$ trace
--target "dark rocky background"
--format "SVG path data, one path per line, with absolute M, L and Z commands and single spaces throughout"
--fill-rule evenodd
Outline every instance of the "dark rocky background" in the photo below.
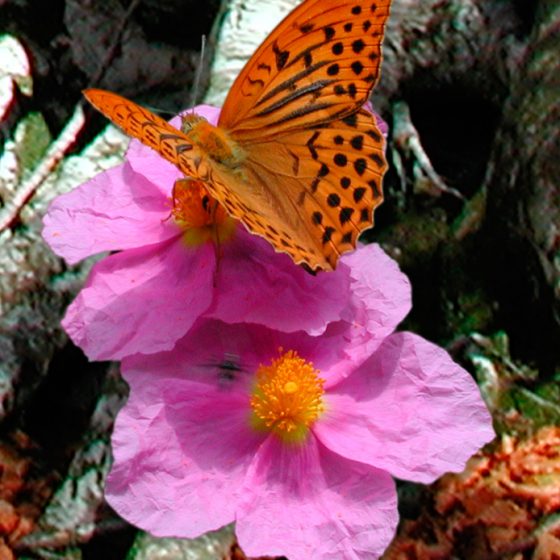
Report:
M 413 283 L 414 307 L 404 326 L 448 348 L 454 358 L 477 376 L 500 433 L 528 437 L 541 427 L 560 424 L 560 57 L 560 3 L 555 0 L 395 0 L 385 42 L 383 73 L 373 101 L 389 125 L 388 154 L 392 166 L 385 180 L 386 201 L 376 215 L 377 225 L 366 237 L 382 244 L 399 262 Z M 60 319 L 87 274 L 88 264 L 70 269 L 50 252 L 39 238 L 41 214 L 40 192 L 36 207 L 15 217 L 0 235 L 0 533 L 0 558 L 125 558 L 136 534 L 102 502 L 102 482 L 110 461 L 108 441 L 113 418 L 127 395 L 115 364 L 91 363 L 69 342 L 59 326 Z M 174 113 L 190 104 L 202 33 L 210 37 L 207 57 L 211 57 L 223 7 L 219 1 L 165 0 L 88 0 L 0 0 L 0 31 L 20 39 L 32 62 L 33 96 L 18 94 L 0 128 L 2 146 L 12 137 L 17 124 L 31 113 L 41 113 L 51 137 L 56 137 L 68 121 L 84 87 L 95 86 L 116 91 L 146 105 Z M 430 490 L 401 486 L 402 516 L 415 520 L 430 502 Z M 67 155 L 81 152 L 106 124 L 101 116 L 87 109 L 87 124 Z M 496 557 L 533 558 L 537 541 Z M 481 559 L 494 548 L 487 542 L 456 557 Z M 0 189 L 0 209 L 8 205 L 10 193 Z M 240 558 L 242 552 L 232 549 L 231 557 Z

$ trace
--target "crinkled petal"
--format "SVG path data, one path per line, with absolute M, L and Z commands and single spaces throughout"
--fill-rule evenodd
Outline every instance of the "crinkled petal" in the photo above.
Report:
M 328 323 L 339 320 L 349 298 L 349 267 L 341 266 L 334 272 L 311 275 L 302 268 L 293 264 L 287 255 L 276 253 L 267 241 L 240 228 L 235 239 L 224 245 L 222 257 L 218 266 L 218 283 L 214 305 L 208 315 L 229 323 L 244 322 L 256 323 L 287 332 L 305 331 L 316 336 L 324 331 Z
M 344 338 L 337 336 L 329 336 L 328 332 L 321 336 L 310 336 L 303 332 L 285 333 L 254 324 L 229 324 L 213 319 L 207 319 L 205 315 L 195 323 L 186 335 L 177 341 L 171 354 L 169 374 L 201 383 L 208 383 L 232 390 L 236 387 L 247 394 L 251 392 L 255 374 L 260 364 L 269 364 L 280 355 L 280 348 L 285 351 L 294 350 L 303 358 L 311 362 L 320 372 L 320 376 L 328 381 L 331 375 L 335 376 L 341 366 L 345 368 L 353 366 L 344 356 Z M 134 360 L 144 361 L 146 356 L 130 356 L 124 360 L 126 364 L 135 363 Z
M 259 450 L 248 472 L 241 503 L 237 513 L 236 532 L 240 545 L 248 556 L 282 555 L 294 560 L 373 560 L 383 552 L 393 537 L 398 519 L 395 485 L 388 473 L 337 456 L 324 448 L 313 437 L 302 447 L 284 447 L 271 437 Z
M 212 296 L 212 281 L 215 270 L 214 248 L 208 244 L 194 249 L 186 247 L 177 239 L 164 243 L 111 255 L 94 266 L 85 286 L 68 309 L 62 324 L 73 341 L 93 360 L 120 359 L 125 356 L 136 353 L 151 353 L 171 349 L 177 340 L 187 332 L 197 319 L 209 307 Z
M 348 324 L 347 334 L 348 342 L 346 353 L 355 364 L 368 358 L 395 329 L 411 309 L 411 288 L 408 278 L 400 270 L 397 263 L 391 258 L 375 243 L 360 248 L 340 259 L 351 269 L 351 279 L 350 290 L 353 302 L 345 318 Z
M 175 166 L 166 160 L 154 150 L 144 145 L 139 141 L 133 139 L 130 143 L 126 157 L 133 169 L 138 173 L 142 175 L 159 188 L 163 194 L 170 196 L 173 185 L 176 180 L 184 176 Z M 220 111 L 219 109 L 208 105 L 199 105 L 192 110 L 197 114 L 205 118 L 212 124 L 216 125 Z M 181 119 L 178 115 L 169 122 L 179 130 L 181 126 Z M 182 114 L 189 113 L 189 109 Z
M 124 362 L 123 371 L 131 385 L 129 400 L 117 417 L 112 439 L 114 462 L 106 484 L 106 498 L 110 505 L 127 521 L 157 536 L 191 538 L 234 521 L 238 497 L 246 471 L 259 443 L 248 428 L 248 396 L 224 391 L 210 390 L 208 386 L 179 379 L 166 377 L 166 366 L 169 362 L 169 356 L 158 354 L 132 364 Z
M 177 227 L 169 218 L 171 208 L 169 199 L 165 196 L 141 175 L 135 173 L 129 165 L 125 163 L 102 173 L 68 193 L 61 195 L 53 200 L 44 219 L 43 237 L 55 252 L 66 259 L 69 264 L 73 264 L 89 256 L 100 252 L 135 248 L 156 243 L 178 236 L 180 232 Z
M 126 155 L 126 161 L 137 175 L 141 176 L 159 192 L 168 202 L 169 210 L 171 207 L 171 200 L 173 187 L 176 180 L 184 177 L 184 174 L 177 168 L 152 149 L 146 146 L 136 139 L 131 139 Z
M 349 377 L 331 389 L 326 398 L 327 412 L 314 426 L 314 433 L 331 450 L 345 457 L 384 469 L 396 477 L 424 483 L 429 483 L 446 472 L 458 472 L 463 469 L 467 460 L 483 445 L 494 438 L 491 417 L 471 376 L 453 361 L 446 351 L 412 333 L 395 333 L 387 339 L 374 355 Z
M 122 368 L 131 386 L 135 386 L 133 372 L 149 367 L 155 375 L 174 377 L 209 386 L 209 390 L 223 390 L 229 392 L 240 392 L 249 398 L 253 381 L 253 376 L 260 363 L 270 360 L 270 356 L 276 356 L 279 343 L 275 332 L 256 325 L 230 325 L 219 321 L 200 318 L 187 334 L 178 340 L 171 351 L 151 356 L 130 356 L 124 359 Z M 224 379 L 223 363 L 231 365 L 229 380 Z

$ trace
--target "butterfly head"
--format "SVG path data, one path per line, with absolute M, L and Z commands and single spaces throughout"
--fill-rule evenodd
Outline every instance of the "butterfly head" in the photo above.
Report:
M 208 123 L 208 121 L 203 117 L 195 113 L 193 108 L 193 110 L 188 112 L 181 115 L 181 131 L 187 135 L 201 123 Z

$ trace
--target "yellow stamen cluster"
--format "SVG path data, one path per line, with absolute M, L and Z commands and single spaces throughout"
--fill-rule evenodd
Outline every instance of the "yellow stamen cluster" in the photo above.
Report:
M 311 363 L 303 359 L 294 350 L 283 353 L 280 348 L 281 356 L 267 366 L 261 365 L 258 369 L 256 375 L 256 383 L 251 400 L 251 404 L 253 415 L 253 424 L 256 429 L 271 431 L 284 441 L 291 442 L 302 442 L 309 432 L 309 428 L 317 419 L 324 410 L 323 396 L 324 392 L 324 380 L 318 376 L 319 371 L 315 369 Z
M 209 195 L 204 185 L 201 181 L 186 178 L 177 180 L 174 185 L 172 195 L 172 207 L 171 214 L 175 222 L 184 229 L 184 240 L 189 245 L 199 245 L 211 240 L 218 244 L 230 238 L 235 230 L 235 220 L 229 217 L 221 205 Z

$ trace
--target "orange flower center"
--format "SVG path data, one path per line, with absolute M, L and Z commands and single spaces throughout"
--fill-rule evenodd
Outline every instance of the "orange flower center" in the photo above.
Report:
M 184 240 L 189 245 L 200 245 L 208 241 L 212 241 L 219 244 L 231 238 L 235 230 L 236 224 L 235 220 L 228 215 L 220 204 L 208 194 L 203 182 L 193 179 L 186 178 L 177 180 L 174 185 L 172 193 L 172 207 L 171 214 L 174 220 L 184 231 Z
M 325 409 L 322 397 L 324 393 L 324 380 L 318 376 L 319 371 L 314 368 L 313 364 L 303 359 L 294 351 L 284 352 L 280 349 L 280 357 L 274 360 L 269 366 L 260 365 L 256 373 L 256 382 L 251 399 L 252 417 L 252 424 L 256 429 L 270 431 L 286 442 L 300 442 L 304 440 L 309 432 L 310 427 L 322 413 Z

